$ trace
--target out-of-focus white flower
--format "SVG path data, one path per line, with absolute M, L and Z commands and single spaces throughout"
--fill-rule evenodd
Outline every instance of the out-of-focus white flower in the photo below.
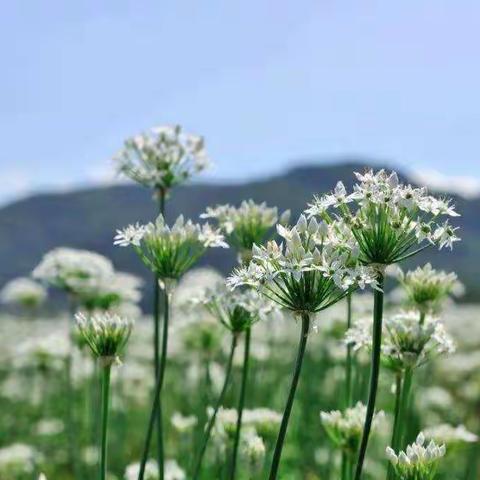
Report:
M 406 311 L 386 318 L 384 322 L 384 339 L 382 345 L 382 361 L 390 368 L 394 370 L 400 370 L 407 367 L 416 367 L 422 365 L 432 357 L 444 354 L 449 354 L 455 352 L 455 343 L 445 330 L 443 323 L 438 318 L 427 316 L 421 323 L 419 313 L 414 311 Z M 346 343 L 353 346 L 354 351 L 363 348 L 370 349 L 372 344 L 370 332 L 371 319 L 362 318 L 356 321 L 352 327 L 346 332 L 345 339 Z
M 251 256 L 251 251 L 254 244 L 262 245 L 272 232 L 272 227 L 278 222 L 278 211 L 276 207 L 268 207 L 265 202 L 258 204 L 250 199 L 241 203 L 239 207 L 235 207 L 230 205 L 220 205 L 213 208 L 209 207 L 200 218 L 212 218 L 216 220 L 221 230 L 225 235 L 228 243 L 239 252 L 240 257 L 240 261 L 245 262 L 250 260 Z M 281 216 L 282 222 L 288 221 L 289 215 L 289 210 Z
M 265 457 L 266 451 L 265 444 L 261 436 L 258 435 L 254 428 L 246 428 L 241 433 L 241 452 L 247 461 L 251 469 L 256 470 L 261 468 Z
M 36 424 L 35 429 L 36 434 L 42 436 L 48 436 L 57 435 L 64 431 L 64 422 L 57 418 L 43 418 Z
M 190 432 L 197 424 L 198 420 L 196 416 L 194 415 L 185 416 L 178 412 L 174 412 L 171 418 L 172 425 L 177 432 L 182 433 Z
M 0 477 L 3 480 L 16 480 L 26 475 L 33 475 L 34 472 L 37 465 L 41 460 L 41 456 L 37 450 L 31 446 L 25 444 L 17 443 L 12 445 L 0 448 Z
M 401 184 L 395 171 L 390 174 L 383 170 L 376 172 L 369 170 L 365 174 L 355 173 L 359 183 L 355 185 L 352 193 L 348 193 L 340 181 L 332 193 L 317 197 L 305 212 L 310 216 L 316 216 L 331 225 L 341 219 L 348 231 L 348 236 L 353 236 L 357 244 L 360 262 L 366 265 L 375 265 L 381 269 L 398 262 L 416 253 L 415 246 L 420 244 L 420 248 L 436 243 L 440 249 L 446 246 L 451 247 L 459 239 L 456 234 L 457 228 L 451 227 L 447 221 L 439 224 L 440 216 L 449 216 L 454 217 L 458 215 L 448 201 L 435 198 L 427 194 L 426 189 Z M 354 204 L 352 208 L 348 207 L 350 203 Z M 337 234 L 343 233 L 338 230 Z
M 115 157 L 118 172 L 141 184 L 151 188 L 167 190 L 186 181 L 195 174 L 204 170 L 211 165 L 205 149 L 203 138 L 193 134 L 185 133 L 179 125 L 165 126 L 152 128 L 148 133 L 141 134 L 127 140 L 123 149 Z
M 415 442 L 411 445 L 407 446 L 406 451 L 402 451 L 397 454 L 391 447 L 387 447 L 386 451 L 386 455 L 390 462 L 393 466 L 396 474 L 403 480 L 429 480 L 433 479 L 438 466 L 439 460 L 446 454 L 446 448 L 443 443 L 440 447 L 432 440 L 425 448 L 425 436 L 420 432 Z
M 334 304 L 359 285 L 362 289 L 366 284 L 375 283 L 374 272 L 367 268 L 357 265 L 355 252 L 348 241 L 341 240 L 334 234 L 332 226 L 323 222 L 319 224 L 314 218 L 307 222 L 306 217 L 302 215 L 294 227 L 290 228 L 277 225 L 278 234 L 285 240 L 285 245 L 270 241 L 265 247 L 254 245 L 252 251 L 252 260 L 248 266 L 236 269 L 227 282 L 233 288 L 242 285 L 248 285 L 257 289 L 269 298 L 285 308 L 298 313 L 306 312 L 313 313 L 320 311 Z
M 173 226 L 169 227 L 165 222 L 164 218 L 160 215 L 154 223 L 136 227 L 139 233 L 134 243 L 131 239 L 131 234 L 127 235 L 125 230 L 118 230 L 114 240 L 114 245 L 125 246 L 131 245 L 148 268 L 158 275 L 164 281 L 170 280 L 176 281 L 189 269 L 194 265 L 205 252 L 207 248 L 216 247 L 228 247 L 219 231 L 213 229 L 207 224 L 202 225 L 193 223 L 189 220 L 185 221 L 183 215 L 179 216 Z M 132 229 L 132 226 L 126 228 Z
M 444 301 L 448 296 L 462 293 L 463 287 L 455 273 L 447 273 L 444 271 L 438 271 L 432 268 L 431 264 L 427 263 L 425 266 L 416 268 L 414 271 L 409 271 L 404 273 L 400 268 L 398 272 L 398 278 L 406 294 L 408 302 L 423 313 L 430 313 L 438 311 Z
M 133 326 L 133 322 L 127 319 L 107 313 L 101 314 L 95 314 L 87 316 L 82 313 L 78 313 L 75 317 L 80 335 L 89 347 L 94 357 L 98 358 L 106 365 L 110 365 L 119 362 L 119 356 L 126 344 L 130 336 Z
M 85 290 L 90 291 L 112 277 L 114 273 L 113 265 L 107 258 L 97 253 L 84 250 L 80 250 L 69 248 L 61 247 L 52 250 L 45 255 L 40 263 L 33 271 L 33 277 L 44 282 L 49 285 L 66 290 L 67 292 L 75 294 Z
M 366 414 L 366 406 L 359 402 L 353 407 L 347 409 L 343 412 L 336 410 L 328 412 L 320 412 L 320 416 L 322 424 L 334 445 L 352 456 L 356 454 L 359 445 L 363 430 Z M 372 428 L 375 429 L 384 418 L 384 411 L 378 411 L 373 418 Z
M 0 302 L 7 304 L 12 304 L 27 308 L 33 308 L 37 307 L 43 303 L 47 296 L 46 290 L 43 286 L 28 278 L 21 277 L 12 280 L 4 286 L 0 293 Z
M 451 447 L 457 446 L 463 443 L 473 443 L 478 442 L 479 438 L 477 435 L 467 430 L 464 425 L 453 426 L 445 423 L 423 430 L 423 434 L 427 439 L 431 439 L 438 443 L 445 444 Z
M 165 460 L 164 471 L 164 480 L 186 480 L 186 474 L 180 467 L 176 461 L 172 459 Z M 157 480 L 159 479 L 157 462 L 153 460 L 148 460 L 145 467 L 144 480 Z M 140 467 L 140 463 L 135 463 L 127 466 L 124 477 L 124 480 L 137 480 L 139 475 Z

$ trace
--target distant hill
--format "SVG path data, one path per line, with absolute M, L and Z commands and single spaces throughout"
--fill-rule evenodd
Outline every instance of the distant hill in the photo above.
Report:
M 151 220 L 155 214 L 155 207 L 149 191 L 136 185 L 122 185 L 87 189 L 64 193 L 34 195 L 0 209 L 0 286 L 17 275 L 27 275 L 47 251 L 58 246 L 67 246 L 97 251 L 111 258 L 118 269 L 132 272 L 149 279 L 148 273 L 131 250 L 113 247 L 112 240 L 115 229 L 137 221 L 144 222 Z M 362 170 L 369 165 L 363 162 L 346 162 L 339 164 L 303 166 L 291 169 L 283 174 L 246 183 L 230 185 L 199 183 L 181 187 L 174 191 L 168 204 L 167 218 L 171 220 L 181 213 L 196 220 L 206 206 L 225 203 L 238 204 L 241 200 L 251 198 L 257 201 L 263 201 L 282 210 L 290 208 L 296 217 L 315 194 L 332 189 L 338 180 L 342 180 L 349 188 L 354 183 L 353 170 Z M 414 259 L 414 265 L 430 261 L 437 267 L 456 271 L 467 287 L 467 300 L 480 300 L 480 284 L 478 280 L 480 272 L 480 198 L 469 199 L 453 196 L 458 210 L 462 215 L 456 223 L 461 227 L 462 242 L 457 244 L 453 252 L 443 250 L 440 254 L 434 249 L 428 249 Z M 216 248 L 203 259 L 202 264 L 210 264 L 226 273 L 235 265 L 235 258 L 232 252 Z M 151 291 L 147 287 L 146 293 L 147 301 Z

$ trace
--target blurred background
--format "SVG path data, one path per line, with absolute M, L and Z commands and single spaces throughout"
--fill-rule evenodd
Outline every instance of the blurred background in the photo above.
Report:
M 130 223 L 150 221 L 156 211 L 150 191 L 116 176 L 112 159 L 126 138 L 157 125 L 179 123 L 188 131 L 203 135 L 214 168 L 172 193 L 166 217 L 171 220 L 181 213 L 196 220 L 209 204 L 237 203 L 248 198 L 291 210 L 295 217 L 316 194 L 330 189 L 341 179 L 351 189 L 354 171 L 368 167 L 396 169 L 403 179 L 452 198 L 462 216 L 456 220 L 462 239 L 452 254 L 429 250 L 416 257 L 411 266 L 431 261 L 434 267 L 456 272 L 464 285 L 463 310 L 452 310 L 448 316 L 465 346 L 455 363 L 440 367 L 430 390 L 419 409 L 428 409 L 432 424 L 442 419 L 477 430 L 480 392 L 478 345 L 472 338 L 478 325 L 480 222 L 480 111 L 478 46 L 480 42 L 480 3 L 472 1 L 345 2 L 341 1 L 171 1 L 4 1 L 0 21 L 0 106 L 1 149 L 0 154 L 0 288 L 13 278 L 29 275 L 45 253 L 58 246 L 88 249 L 109 257 L 117 269 L 144 278 L 142 310 L 149 314 L 152 301 L 150 274 L 129 250 L 112 247 L 115 230 Z M 64 415 L 50 406 L 42 412 L 43 397 L 55 403 L 55 384 L 29 392 L 30 373 L 13 385 L 8 372 L 1 371 L 4 413 L 20 402 L 23 420 L 11 418 L 0 436 L 0 447 L 18 440 L 48 447 L 44 453 L 60 452 L 50 468 L 54 479 L 74 478 L 62 453 L 62 426 L 50 441 L 31 427 L 38 421 Z M 302 473 L 284 478 L 333 479 L 335 461 L 318 438 L 324 437 L 320 429 L 310 433 L 304 429 L 317 420 L 319 408 L 335 408 L 336 383 L 325 373 L 313 389 L 299 394 L 305 405 L 325 390 L 324 403 L 293 425 L 294 436 L 285 461 L 303 457 Z M 338 381 L 338 330 L 334 324 L 344 313 L 332 313 L 332 344 L 318 347 L 307 370 L 315 376 L 315 365 L 323 364 Z M 258 353 L 258 368 L 273 386 L 288 377 L 293 346 L 291 355 Z M 46 324 L 26 325 L 2 317 L 1 331 L 5 342 L 42 335 Z M 142 437 L 140 429 L 124 452 L 112 446 L 115 478 L 122 478 L 125 461 L 138 459 Z M 201 262 L 227 274 L 237 262 L 233 251 L 208 254 Z M 467 450 L 452 478 L 475 480 L 475 450 Z M 136 414 L 129 420 L 143 426 L 148 394 L 134 410 L 127 401 L 117 403 L 117 421 L 124 420 L 127 407 Z M 65 298 L 54 293 L 40 311 L 48 319 L 65 308 Z M 270 391 L 258 392 L 255 402 L 266 404 L 271 400 Z M 134 370 L 127 385 L 136 390 L 138 386 Z M 291 341 L 291 331 L 286 327 L 282 343 Z M 18 313 L 17 309 L 2 305 L 3 312 Z M 149 332 L 135 340 L 140 348 Z M 388 393 L 391 378 L 382 385 Z M 55 371 L 55 364 L 48 364 L 47 372 Z M 365 390 L 364 384 L 358 386 L 359 397 Z M 381 406 L 389 406 L 392 399 L 386 398 Z M 38 369 L 37 359 L 27 367 Z M 181 360 L 174 368 L 183 373 Z M 280 410 L 283 396 L 274 405 Z M 77 409 L 86 408 L 77 398 Z

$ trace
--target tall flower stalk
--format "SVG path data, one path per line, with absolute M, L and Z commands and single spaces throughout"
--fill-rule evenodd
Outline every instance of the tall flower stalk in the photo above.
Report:
M 125 140 L 124 148 L 115 156 L 118 172 L 140 184 L 152 189 L 154 193 L 154 198 L 158 203 L 158 214 L 165 218 L 166 199 L 172 189 L 188 180 L 194 175 L 204 170 L 211 165 L 205 149 L 203 137 L 184 132 L 181 126 L 177 125 L 153 127 L 150 131 Z M 167 316 L 166 307 L 168 301 L 166 289 L 161 289 L 158 276 L 154 274 L 153 295 L 153 311 L 154 333 L 153 337 L 154 351 L 154 373 L 155 383 L 160 373 L 161 365 L 160 342 L 160 303 L 163 304 L 164 315 L 163 322 L 164 335 L 169 335 L 166 331 Z M 158 446 L 157 459 L 161 480 L 164 476 L 164 461 L 161 408 L 159 408 L 157 419 L 157 436 Z
M 338 235 L 343 235 L 349 241 L 355 241 L 359 262 L 376 270 L 377 290 L 375 291 L 372 335 L 373 339 L 368 403 L 363 435 L 359 451 L 355 475 L 355 480 L 361 479 L 377 395 L 382 335 L 384 274 L 386 267 L 406 259 L 433 244 L 438 245 L 440 249 L 446 246 L 451 247 L 459 239 L 454 228 L 447 221 L 440 223 L 440 216 L 459 216 L 448 201 L 435 198 L 427 194 L 426 189 L 401 184 L 395 171 L 388 175 L 383 169 L 376 173 L 369 171 L 364 174 L 355 173 L 359 183 L 354 186 L 354 191 L 349 194 L 343 184 L 339 182 L 332 193 L 316 198 L 307 211 L 311 216 L 315 216 L 334 226 Z
M 139 474 L 139 480 L 143 479 L 153 432 L 154 424 L 161 406 L 161 394 L 163 386 L 167 359 L 169 319 L 169 298 L 175 285 L 183 274 L 195 264 L 204 254 L 209 247 L 228 247 L 219 231 L 214 229 L 207 224 L 201 225 L 184 220 L 183 216 L 178 217 L 174 225 L 169 227 L 162 216 L 159 216 L 155 223 L 150 223 L 146 225 L 131 225 L 122 230 L 118 230 L 113 243 L 123 247 L 132 247 L 146 266 L 156 275 L 167 293 L 165 300 L 165 321 L 162 342 L 160 362 L 154 393 L 151 412 Z M 160 477 L 162 474 L 161 465 L 159 465 Z
M 248 265 L 252 257 L 252 249 L 254 245 L 260 245 L 270 238 L 274 232 L 273 228 L 278 220 L 282 225 L 289 221 L 290 215 L 290 210 L 285 211 L 279 218 L 277 207 L 268 207 L 265 202 L 258 204 L 251 200 L 241 202 L 239 207 L 228 205 L 219 205 L 214 208 L 209 208 L 201 217 L 214 219 L 218 224 L 229 245 L 237 251 L 239 265 Z M 244 353 L 241 376 L 241 385 L 237 410 L 238 416 L 233 444 L 231 465 L 229 476 L 230 480 L 234 480 L 236 475 L 238 452 L 240 443 L 243 412 L 245 404 L 249 363 L 251 332 L 250 326 L 245 331 Z
M 99 362 L 101 369 L 102 392 L 101 399 L 101 436 L 100 451 L 99 480 L 105 480 L 107 473 L 108 420 L 109 410 L 110 388 L 110 382 L 111 366 L 119 363 L 119 355 L 124 348 L 130 336 L 133 324 L 130 321 L 115 315 L 103 314 L 92 315 L 88 317 L 82 314 L 77 314 L 76 317 L 78 330 L 80 335 L 83 339 L 90 349 L 93 355 Z
M 268 242 L 266 246 L 253 245 L 250 265 L 236 269 L 228 282 L 234 288 L 243 285 L 251 286 L 282 307 L 292 311 L 296 317 L 301 319 L 301 332 L 295 365 L 273 457 L 269 476 L 270 480 L 277 479 L 283 446 L 303 362 L 311 320 L 311 315 L 321 311 L 338 302 L 361 284 L 373 282 L 370 271 L 365 268 L 351 268 L 355 254 L 347 243 L 335 236 L 331 227 L 324 222 L 319 223 L 314 219 L 309 221 L 302 215 L 295 226 L 290 228 L 277 224 L 277 231 L 286 243 L 279 245 L 274 241 Z

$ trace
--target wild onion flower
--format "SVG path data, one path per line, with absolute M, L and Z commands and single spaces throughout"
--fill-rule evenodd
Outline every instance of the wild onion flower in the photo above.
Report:
M 171 459 L 165 462 L 164 480 L 186 480 L 186 475 L 175 460 Z M 159 480 L 158 467 L 156 460 L 149 460 L 146 464 L 144 476 L 145 480 Z M 141 467 L 140 463 L 135 463 L 127 466 L 124 477 L 124 480 L 137 480 L 139 475 L 140 467 Z
M 350 243 L 339 238 L 335 233 L 332 226 L 323 221 L 318 223 L 314 217 L 308 222 L 305 216 L 301 215 L 296 225 L 290 228 L 277 224 L 277 231 L 286 243 L 279 245 L 274 241 L 268 242 L 266 246 L 252 246 L 252 259 L 248 266 L 237 268 L 227 282 L 234 288 L 245 285 L 255 288 L 272 301 L 300 316 L 302 320 L 302 328 L 297 359 L 292 382 L 272 462 L 270 480 L 277 478 L 280 459 L 289 419 L 303 360 L 310 324 L 310 315 L 325 309 L 336 303 L 359 286 L 375 283 L 374 275 L 368 268 L 357 265 L 356 251 L 352 249 Z
M 444 423 L 439 425 L 424 429 L 423 433 L 426 439 L 430 439 L 434 441 L 438 444 L 446 444 L 451 449 L 456 448 L 466 443 L 475 443 L 479 441 L 479 437 L 475 434 L 466 429 L 465 425 L 459 425 L 455 427 L 449 424 Z
M 6 304 L 17 305 L 24 308 L 31 309 L 37 308 L 39 306 L 46 300 L 47 293 L 44 287 L 38 283 L 28 278 L 19 277 L 12 280 L 4 286 L 0 293 L 0 301 Z
M 173 226 L 169 228 L 164 219 L 160 214 L 155 223 L 144 225 L 131 225 L 122 230 L 117 230 L 117 234 L 114 239 L 114 244 L 123 247 L 132 246 L 146 266 L 160 278 L 166 285 L 173 284 L 189 269 L 196 263 L 209 247 L 228 247 L 219 231 L 214 229 L 208 224 L 201 225 L 195 224 L 189 220 L 185 221 L 183 215 L 179 216 Z
M 406 448 L 406 451 L 402 451 L 397 454 L 391 447 L 387 447 L 386 452 L 387 457 L 392 465 L 395 473 L 398 480 L 432 480 L 435 476 L 440 459 L 446 454 L 446 448 L 444 444 L 439 446 L 432 440 L 425 448 L 425 437 L 421 432 L 414 443 Z
M 239 207 L 235 207 L 228 204 L 208 208 L 201 218 L 211 218 L 216 220 L 220 229 L 224 234 L 229 245 L 234 248 L 239 252 L 239 259 L 240 263 L 247 263 L 251 258 L 252 248 L 254 244 L 261 245 L 271 236 L 273 228 L 279 219 L 278 216 L 278 211 L 276 207 L 268 207 L 265 202 L 258 204 L 250 199 L 241 203 Z M 280 218 L 280 223 L 284 224 L 288 222 L 290 216 L 290 212 L 288 209 Z
M 23 478 L 31 478 L 35 473 L 38 464 L 42 459 L 40 453 L 35 449 L 29 445 L 17 443 L 0 448 L 0 477 L 3 480 L 17 480 Z
M 454 243 L 460 240 L 456 232 L 458 228 L 451 226 L 448 220 L 443 221 L 441 217 L 456 217 L 458 214 L 448 200 L 438 199 L 428 194 L 425 188 L 415 188 L 410 185 L 401 184 L 395 171 L 389 174 L 382 169 L 376 173 L 371 170 L 363 174 L 355 173 L 358 181 L 352 193 L 348 193 L 342 182 L 338 182 L 333 192 L 314 199 L 307 212 L 309 216 L 319 218 L 331 225 L 340 225 L 336 229 L 337 236 L 344 236 L 349 242 L 354 239 L 359 263 L 376 268 L 378 288 L 375 293 L 371 371 L 366 421 L 355 474 L 355 480 L 360 480 L 369 437 L 376 399 L 380 366 L 381 338 L 382 329 L 384 276 L 386 267 L 409 258 L 430 245 L 452 248 Z
M 366 415 L 366 406 L 359 402 L 354 407 L 348 408 L 343 412 L 338 410 L 327 412 L 320 412 L 321 421 L 330 439 L 335 446 L 351 457 L 357 453 L 362 435 L 364 422 Z M 383 411 L 379 411 L 374 416 L 372 427 L 374 430 L 383 420 L 385 415 Z
M 107 313 L 92 315 L 88 317 L 80 313 L 76 315 L 78 329 L 84 340 L 90 348 L 94 357 L 99 359 L 102 370 L 101 374 L 102 378 L 102 397 L 101 410 L 102 414 L 99 480 L 105 480 L 107 471 L 107 444 L 110 382 L 111 366 L 115 364 L 119 363 L 119 355 L 123 350 L 130 336 L 133 326 L 132 322 L 116 315 L 111 315 Z
M 194 415 L 185 416 L 178 412 L 174 412 L 171 418 L 171 423 L 173 427 L 177 432 L 182 433 L 188 432 L 192 430 L 196 426 L 198 422 L 198 418 Z
M 114 272 L 112 263 L 104 256 L 94 252 L 63 247 L 52 250 L 45 255 L 40 263 L 33 271 L 33 277 L 47 284 L 64 290 L 69 293 L 74 294 L 86 289 L 90 290 L 95 288 L 107 278 L 111 278 Z
M 266 452 L 265 444 L 261 436 L 258 435 L 254 428 L 249 429 L 242 430 L 241 447 L 241 452 L 246 461 L 249 466 L 250 473 L 260 470 L 263 464 L 265 458 Z
M 186 181 L 196 173 L 203 171 L 211 165 L 206 152 L 203 138 L 197 135 L 184 132 L 180 125 L 154 127 L 149 132 L 141 134 L 127 140 L 123 149 L 116 155 L 115 160 L 117 164 L 118 171 L 138 183 L 157 190 L 167 190 Z
M 388 368 L 396 372 L 409 368 L 416 368 L 423 365 L 431 359 L 440 355 L 449 354 L 455 352 L 455 343 L 445 329 L 444 325 L 437 317 L 426 316 L 424 323 L 420 323 L 418 313 L 414 311 L 405 311 L 386 318 L 384 324 L 384 340 L 382 344 L 382 363 Z M 352 345 L 354 352 L 364 348 L 371 350 L 372 346 L 372 339 L 369 333 L 371 326 L 371 319 L 359 318 L 345 336 L 345 343 Z
M 448 273 L 444 271 L 438 271 L 432 268 L 431 264 L 427 263 L 424 267 L 419 267 L 412 271 L 404 272 L 399 269 L 398 279 L 406 294 L 408 303 L 417 309 L 423 314 L 434 313 L 440 309 L 444 300 L 450 296 L 461 293 L 463 288 L 457 276 L 454 272 Z

